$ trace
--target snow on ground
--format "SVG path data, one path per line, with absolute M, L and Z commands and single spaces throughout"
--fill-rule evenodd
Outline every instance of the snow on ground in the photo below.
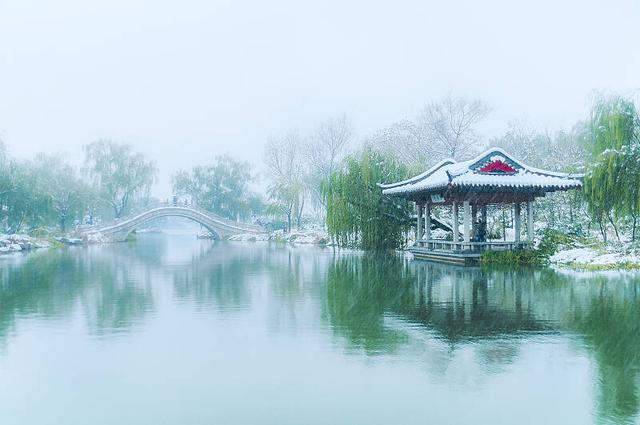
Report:
M 99 232 L 94 233 L 86 235 L 83 242 L 89 244 L 98 244 L 110 242 L 109 238 L 107 237 L 103 234 Z
M 49 248 L 49 242 L 31 237 L 26 235 L 14 234 L 10 235 L 4 234 L 0 234 L 0 253 L 20 252 L 40 248 Z
M 267 233 L 259 234 L 250 234 L 240 234 L 234 235 L 228 238 L 228 240 L 232 241 L 253 242 L 260 241 L 258 242 L 269 241 L 271 240 L 272 235 Z M 211 236 L 203 235 L 198 236 L 205 238 Z
M 549 260 L 552 264 L 582 266 L 609 267 L 617 265 L 640 265 L 640 258 L 637 254 L 614 252 L 609 252 L 586 247 L 574 248 L 562 250 L 551 256 Z
M 281 231 L 277 231 L 272 233 L 256 234 L 240 234 L 229 237 L 229 241 L 248 241 L 252 242 L 259 241 L 275 241 L 299 244 L 305 244 L 326 245 L 331 241 L 327 233 L 319 230 L 297 230 L 287 234 Z
M 562 250 L 553 255 L 549 259 L 551 263 L 561 264 L 580 263 L 589 263 L 595 259 L 599 254 L 598 252 L 592 249 L 588 248 L 574 248 L 572 249 Z

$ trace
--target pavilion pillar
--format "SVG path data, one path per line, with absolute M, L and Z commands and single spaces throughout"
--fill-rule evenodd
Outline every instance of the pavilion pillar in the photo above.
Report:
M 471 237 L 476 237 L 477 235 L 477 225 L 478 205 L 475 203 L 471 205 Z
M 452 238 L 453 242 L 458 242 L 458 236 L 459 232 L 458 229 L 459 209 L 459 205 L 455 200 L 453 203 L 453 221 L 452 226 L 453 236 Z
M 416 202 L 417 216 L 416 238 L 416 244 L 417 246 L 419 240 L 421 240 L 422 236 L 422 225 L 423 221 L 422 216 L 423 206 L 419 203 Z
M 430 240 L 431 238 L 431 206 L 429 202 L 428 201 L 425 205 L 425 234 L 424 239 Z
M 520 203 L 515 203 L 514 206 L 514 226 L 515 238 L 515 242 L 520 242 L 521 222 L 521 207 Z
M 463 228 L 464 242 L 466 243 L 470 242 L 470 231 L 471 213 L 470 204 L 468 200 L 463 201 Z
M 532 201 L 528 201 L 527 204 L 527 237 L 528 241 L 533 242 L 534 236 L 534 226 L 533 209 L 533 205 Z

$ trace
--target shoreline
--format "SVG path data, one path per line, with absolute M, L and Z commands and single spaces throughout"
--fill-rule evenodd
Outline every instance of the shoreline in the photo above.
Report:
M 549 257 L 548 262 L 541 266 L 561 269 L 588 272 L 615 271 L 629 271 L 640 270 L 640 256 L 633 253 L 618 252 L 601 248 L 582 247 L 561 249 Z M 45 249 L 73 246 L 87 246 L 114 243 L 98 236 L 92 238 L 56 237 L 41 238 L 29 236 L 25 234 L 0 234 L 0 255 L 18 253 L 29 253 Z M 275 232 L 259 234 L 238 234 L 224 240 L 231 242 L 262 242 L 292 245 L 301 245 L 327 247 L 343 250 L 341 248 L 333 245 L 327 233 L 319 230 L 299 230 L 286 234 L 282 232 Z M 205 233 L 194 235 L 200 239 L 207 239 L 211 237 Z M 162 232 L 162 230 L 150 230 L 139 233 Z M 345 248 L 349 251 L 366 252 L 359 249 Z M 411 255 L 407 248 L 397 251 Z
M 598 249 L 591 247 L 578 247 L 574 248 L 561 249 L 549 257 L 549 264 L 552 265 L 575 270 L 586 271 L 632 270 L 636 270 L 640 269 L 640 256 L 632 252 L 624 252 L 609 250 L 602 247 Z

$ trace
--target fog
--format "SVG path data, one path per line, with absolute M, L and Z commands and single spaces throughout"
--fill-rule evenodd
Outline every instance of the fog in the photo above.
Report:
M 322 119 L 344 113 L 352 119 L 358 139 L 401 118 L 413 117 L 424 103 L 451 93 L 482 98 L 493 110 L 481 129 L 486 138 L 500 134 L 510 120 L 525 118 L 538 128 L 555 130 L 569 126 L 587 115 L 594 89 L 634 94 L 640 86 L 640 55 L 635 45 L 640 38 L 640 3 L 633 1 L 538 1 L 525 3 L 506 1 L 340 1 L 306 2 L 113 0 L 100 2 L 83 0 L 0 0 L 0 136 L 13 156 L 28 157 L 36 152 L 66 151 L 76 164 L 82 160 L 82 146 L 101 137 L 132 144 L 156 161 L 161 172 L 154 192 L 160 197 L 169 194 L 172 173 L 206 161 L 224 152 L 260 167 L 266 138 L 295 127 L 305 132 Z

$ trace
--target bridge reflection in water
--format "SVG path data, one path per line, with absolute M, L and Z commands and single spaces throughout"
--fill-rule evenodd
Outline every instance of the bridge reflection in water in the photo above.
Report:
M 446 383 L 452 378 L 453 370 L 462 367 L 459 374 L 509 375 L 531 351 L 531 344 L 551 344 L 561 341 L 579 356 L 592 362 L 593 388 L 583 389 L 594 393 L 594 414 L 601 421 L 632 423 L 638 419 L 640 387 L 640 281 L 636 273 L 608 276 L 540 269 L 511 271 L 465 268 L 407 260 L 403 257 L 332 253 L 326 250 L 302 249 L 274 245 L 200 241 L 187 238 L 182 242 L 156 235 L 147 235 L 134 244 L 58 250 L 7 260 L 0 270 L 0 360 L 11 344 L 11 340 L 22 319 L 48 321 L 63 326 L 77 315 L 79 305 L 89 333 L 108 340 L 112 335 L 139 332 L 162 312 L 162 299 L 166 300 L 165 286 L 156 282 L 167 280 L 173 301 L 200 311 L 214 311 L 221 317 L 236 317 L 241 312 L 249 313 L 274 335 L 300 336 L 310 329 L 324 329 L 335 344 L 353 358 L 374 361 L 379 358 L 418 362 L 429 377 Z M 168 261 L 167 256 L 177 242 L 183 255 L 180 262 Z

